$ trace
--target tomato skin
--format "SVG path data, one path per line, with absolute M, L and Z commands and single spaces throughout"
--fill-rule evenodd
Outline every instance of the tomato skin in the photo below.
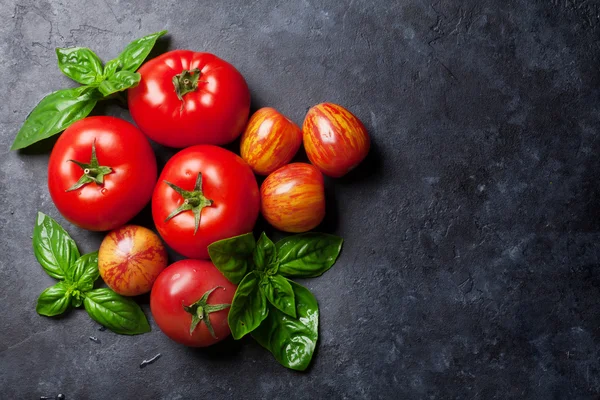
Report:
M 252 231 L 260 209 L 260 196 L 257 181 L 251 169 L 240 157 L 229 151 L 220 147 L 209 145 L 196 145 L 180 151 L 173 156 L 164 167 L 154 191 L 152 199 L 152 213 L 154 222 L 160 235 L 167 244 L 179 253 L 189 258 L 209 259 L 207 246 L 216 241 Z M 171 212 L 181 206 L 184 200 L 179 194 L 164 182 L 166 180 L 186 190 L 192 190 L 199 172 L 202 172 L 202 187 L 205 197 L 213 201 L 213 205 L 202 208 L 199 229 L 194 235 L 194 215 L 192 211 L 185 211 L 165 222 Z
M 266 178 L 261 187 L 261 210 L 262 214 L 268 222 L 279 230 L 296 233 L 311 230 L 321 223 L 325 215 L 325 205 L 324 182 L 322 174 L 315 166 L 304 163 L 292 163 L 281 168 L 271 174 Z
M 256 174 L 267 175 L 290 162 L 302 144 L 302 130 L 293 122 L 273 108 L 267 107 L 258 110 L 252 115 L 241 138 L 240 152 L 242 157 L 251 167 Z
M 181 148 L 199 144 L 210 144 L 221 145 L 231 142 L 241 134 L 248 119 L 250 104 L 250 94 L 246 81 L 236 68 L 227 62 L 210 53 L 195 52 L 187 50 L 174 50 L 161 55 L 143 64 L 137 72 L 142 76 L 138 86 L 128 90 L 128 103 L 131 114 L 135 122 L 146 135 L 156 142 L 169 147 Z M 181 101 L 175 92 L 173 80 L 175 75 L 198 67 L 201 73 L 197 90 L 184 94 Z
M 307 155 L 312 164 L 316 166 L 325 174 L 331 177 L 341 177 L 355 167 L 367 156 L 370 146 L 370 139 L 366 129 L 360 120 L 344 107 L 331 103 L 321 103 L 311 108 L 306 115 L 303 125 L 303 140 Z
M 123 225 L 136 215 L 150 200 L 157 175 L 156 159 L 147 138 L 131 123 L 114 117 L 102 116 L 86 117 L 76 122 L 64 131 L 55 144 L 49 159 L 48 170 L 48 184 L 50 195 L 58 210 L 68 221 L 81 228 L 96 231 L 108 231 Z M 100 165 L 111 167 L 113 171 L 105 176 L 103 186 L 93 182 L 73 191 L 66 191 L 75 184 L 83 174 L 82 168 L 69 160 L 89 163 L 94 141 L 98 161 Z
M 153 232 L 145 227 L 133 225 L 126 225 L 108 233 L 100 245 L 98 256 L 98 266 L 100 274 L 105 283 L 116 293 L 126 296 L 134 296 L 143 294 L 150 291 L 155 280 L 160 273 L 167 265 L 167 252 L 159 237 Z
M 186 346 L 199 347 L 207 347 L 224 339 L 231 333 L 227 320 L 229 308 L 208 314 L 216 337 L 212 337 L 204 322 L 200 322 L 196 327 L 191 336 L 189 331 L 192 320 L 191 315 L 183 309 L 183 305 L 188 306 L 199 300 L 207 291 L 218 286 L 222 287 L 215 290 L 208 297 L 208 304 L 231 304 L 237 286 L 227 280 L 210 261 L 186 259 L 176 262 L 167 267 L 157 278 L 152 289 L 150 297 L 150 306 L 153 317 L 160 329 L 171 339 Z

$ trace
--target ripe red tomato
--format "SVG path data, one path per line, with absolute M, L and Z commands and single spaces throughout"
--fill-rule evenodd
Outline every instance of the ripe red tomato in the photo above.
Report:
M 170 147 L 181 148 L 197 144 L 210 144 L 221 145 L 231 142 L 241 134 L 248 119 L 250 103 L 250 93 L 245 79 L 232 65 L 212 54 L 182 50 L 174 50 L 150 60 L 139 69 L 141 80 L 138 86 L 128 90 L 128 105 L 133 119 L 143 132 L 156 142 Z
M 302 140 L 302 131 L 297 125 L 273 108 L 267 107 L 258 110 L 251 117 L 242 136 L 240 150 L 241 157 L 246 161 L 257 174 L 267 175 L 290 162 L 300 147 Z
M 139 212 L 150 200 L 157 175 L 156 159 L 147 138 L 131 123 L 117 118 L 105 116 L 97 116 L 85 118 L 71 125 L 58 139 L 50 156 L 48 168 L 48 186 L 51 197 L 60 213 L 70 222 L 82 228 L 97 231 L 111 230 L 125 224 Z
M 136 296 L 149 292 L 155 280 L 159 274 L 167 265 L 167 252 L 159 237 L 153 232 L 145 227 L 134 225 L 126 225 L 110 232 L 102 241 L 98 254 L 98 267 L 101 277 L 112 290 L 119 294 L 126 296 Z
M 341 106 L 331 103 L 323 103 L 312 107 L 306 115 L 303 126 L 303 138 L 305 150 L 310 161 L 325 174 L 332 177 L 341 177 L 359 164 L 367 156 L 370 146 L 370 139 L 365 127 L 360 120 L 349 111 Z
M 162 331 L 173 340 L 184 345 L 196 347 L 206 347 L 221 341 L 230 334 L 230 330 L 227 319 L 230 306 L 237 286 L 228 281 L 211 262 L 203 260 L 181 260 L 167 267 L 157 278 L 152 289 L 150 297 L 150 307 L 154 320 Z
M 266 178 L 261 187 L 261 208 L 262 214 L 269 223 L 280 230 L 288 232 L 305 232 L 316 227 L 323 219 L 325 215 L 325 205 L 324 182 L 322 174 L 315 166 L 304 163 L 293 163 L 285 166 L 272 173 Z
M 196 145 L 183 150 L 174 155 L 166 164 L 160 176 L 152 197 L 152 216 L 158 231 L 167 244 L 185 257 L 209 259 L 207 246 L 215 241 L 250 232 L 253 228 L 259 213 L 260 199 L 257 181 L 251 169 L 240 157 L 225 149 L 211 145 Z

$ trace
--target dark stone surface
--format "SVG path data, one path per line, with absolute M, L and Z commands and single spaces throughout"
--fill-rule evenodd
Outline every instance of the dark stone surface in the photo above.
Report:
M 243 2 L 0 0 L 0 91 L 4 96 L 0 114 L 0 300 L 0 386 L 3 399 L 33 399 L 63 392 L 67 399 L 312 398 L 483 399 L 580 399 L 600 397 L 600 240 L 599 175 L 600 79 L 599 64 L 600 2 L 592 0 L 336 1 L 301 0 L 284 5 L 274 1 Z M 152 333 L 131 338 L 100 331 L 81 309 L 59 319 L 40 318 L 33 309 L 39 292 L 53 283 L 36 262 L 30 246 L 34 217 L 38 209 L 61 221 L 85 253 L 97 249 L 103 236 L 67 225 L 52 204 L 46 186 L 46 168 L 51 142 L 19 153 L 7 150 L 23 120 L 45 93 L 72 85 L 56 68 L 54 47 L 87 45 L 108 61 L 130 40 L 165 28 L 171 33 L 163 49 L 185 48 L 212 52 L 233 63 L 245 76 L 252 91 L 253 107 L 274 106 L 300 124 L 308 107 L 325 100 L 345 105 L 364 121 L 375 143 L 369 159 L 348 177 L 330 182 L 329 218 L 322 228 L 345 237 L 345 248 L 336 266 L 322 277 L 302 282 L 317 296 L 321 309 L 320 343 L 309 372 L 301 374 L 284 369 L 253 340 L 229 341 L 210 350 L 192 350 L 171 342 L 154 324 Z M 99 111 L 129 119 L 126 109 L 107 105 Z M 141 370 L 139 363 L 160 351 L 162 358 Z M 156 148 L 161 164 L 174 152 Z M 150 226 L 147 210 L 136 220 Z M 87 339 L 97 335 L 100 344 Z

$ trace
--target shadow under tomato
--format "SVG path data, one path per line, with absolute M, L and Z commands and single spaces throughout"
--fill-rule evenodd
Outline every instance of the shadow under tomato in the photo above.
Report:
M 226 360 L 235 358 L 240 351 L 243 345 L 242 343 L 245 339 L 235 341 L 231 335 L 225 339 L 209 347 L 199 348 L 189 347 L 190 353 L 199 358 L 205 360 Z
M 364 160 L 351 171 L 342 177 L 337 179 L 343 184 L 350 184 L 368 180 L 371 181 L 376 181 L 382 177 L 384 169 L 383 167 L 384 163 L 383 156 L 376 142 L 371 139 L 371 144 L 369 152 Z
M 26 148 L 20 149 L 18 151 L 20 155 L 30 155 L 32 156 L 45 154 L 49 154 L 57 141 L 60 134 L 55 135 L 32 144 Z
M 330 177 L 325 177 L 325 197 L 326 209 L 324 220 L 313 230 L 315 231 L 327 233 L 335 233 L 337 230 L 339 222 L 339 207 L 336 196 L 334 181 Z

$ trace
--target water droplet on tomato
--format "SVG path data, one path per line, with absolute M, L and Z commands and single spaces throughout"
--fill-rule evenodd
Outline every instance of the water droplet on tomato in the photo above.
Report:
M 101 191 L 101 193 L 105 195 L 106 193 L 107 195 L 108 191 L 106 188 L 102 188 Z

